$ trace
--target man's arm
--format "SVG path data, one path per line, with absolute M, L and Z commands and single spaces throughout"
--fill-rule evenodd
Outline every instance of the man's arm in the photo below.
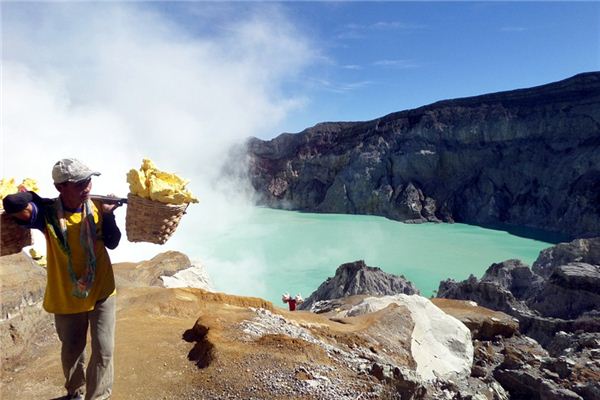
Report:
M 101 203 L 100 209 L 102 213 L 102 230 L 103 238 L 105 246 L 109 249 L 115 249 L 118 245 L 120 241 L 121 237 L 121 233 L 116 223 L 114 214 L 114 210 L 120 206 L 120 204 L 115 204 Z M 116 197 L 112 193 L 109 197 Z
M 34 228 L 43 231 L 44 229 L 44 209 L 39 207 L 34 203 L 34 199 L 31 192 L 20 192 L 6 196 L 3 200 L 3 205 L 5 212 L 14 218 L 18 224 L 22 225 L 28 228 Z
M 105 246 L 109 249 L 114 249 L 118 246 L 121 237 L 121 233 L 116 223 L 114 213 L 103 213 L 102 220 L 102 228 L 103 238 Z

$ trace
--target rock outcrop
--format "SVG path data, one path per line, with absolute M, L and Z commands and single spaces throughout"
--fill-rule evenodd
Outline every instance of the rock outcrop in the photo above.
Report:
M 532 271 L 543 277 L 548 278 L 553 272 L 555 268 L 561 266 L 574 262 L 578 262 L 596 265 L 600 265 L 600 237 L 595 238 L 583 239 L 578 239 L 568 243 L 560 243 L 542 251 L 532 266 Z
M 401 294 L 419 294 L 418 289 L 409 281 L 402 276 L 398 276 L 387 273 L 376 267 L 367 266 L 363 260 L 343 264 L 338 267 L 334 276 L 329 278 L 320 285 L 318 289 L 309 296 L 299 307 L 298 309 L 316 311 L 319 309 L 319 301 L 337 299 L 355 295 L 365 294 L 373 296 L 379 296 Z
M 262 203 L 271 207 L 320 212 L 380 215 L 405 222 L 456 221 L 478 224 L 504 224 L 529 227 L 564 233 L 574 238 L 600 236 L 600 200 L 597 189 L 600 185 L 600 72 L 578 75 L 562 81 L 537 87 L 438 102 L 424 107 L 395 113 L 367 122 L 322 123 L 296 134 L 283 134 L 267 142 L 253 138 L 246 143 L 246 151 L 249 157 L 249 178 Z
M 473 275 L 463 282 L 445 281 L 440 283 L 437 297 L 470 300 L 488 308 L 502 311 L 520 320 L 520 331 L 547 345 L 558 331 L 573 332 L 583 329 L 587 330 L 600 331 L 600 266 L 580 261 L 597 262 L 600 245 L 599 238 L 577 240 L 553 246 L 541 252 L 532 269 L 518 260 L 510 260 L 490 266 L 480 281 Z

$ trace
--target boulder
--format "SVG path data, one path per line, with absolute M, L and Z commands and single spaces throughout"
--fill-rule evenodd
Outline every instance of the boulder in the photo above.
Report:
M 473 349 L 470 332 L 466 326 L 456 319 L 445 313 L 423 296 L 399 294 L 394 296 L 370 297 L 346 312 L 346 316 L 357 316 L 375 312 L 394 304 L 407 308 L 410 312 L 414 326 L 411 336 L 411 344 L 410 349 L 412 357 L 415 361 L 417 374 L 423 379 L 430 380 L 437 378 L 450 379 L 469 376 L 473 359 Z
M 306 310 L 311 310 L 318 301 L 342 298 L 349 296 L 362 294 L 376 296 L 400 294 L 417 294 L 418 291 L 414 285 L 403 277 L 390 274 L 383 271 L 380 268 L 367 266 L 364 261 L 361 260 L 340 265 L 337 269 L 334 277 L 329 278 L 299 306 L 299 309 Z
M 600 263 L 596 265 L 592 265 L 587 263 L 573 262 L 566 265 L 560 266 L 554 270 L 549 280 L 556 285 L 568 289 L 586 291 L 591 294 L 600 295 Z
M 535 372 L 524 370 L 519 370 L 497 369 L 494 374 L 494 378 L 510 393 L 511 399 L 552 400 L 585 400 L 575 392 L 560 387 L 550 380 L 542 378 Z

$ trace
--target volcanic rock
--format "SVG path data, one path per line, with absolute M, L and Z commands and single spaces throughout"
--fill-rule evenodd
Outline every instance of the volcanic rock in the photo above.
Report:
M 497 284 L 502 288 L 510 292 L 517 299 L 521 300 L 529 297 L 537 292 L 542 284 L 543 278 L 537 275 L 525 264 L 519 260 L 512 259 L 499 263 L 492 264 L 486 271 L 481 280 L 483 282 L 492 282 Z
M 588 312 L 600 309 L 600 265 L 594 265 L 582 263 L 570 263 L 555 268 L 553 272 L 536 295 L 528 299 L 527 303 L 530 308 L 537 311 L 544 316 L 565 319 L 575 319 Z
M 533 272 L 548 279 L 556 267 L 568 264 L 574 262 L 580 262 L 595 265 L 600 265 L 600 237 L 584 239 L 574 240 L 568 243 L 560 243 L 542 251 L 537 259 L 532 266 Z
M 374 296 L 379 296 L 401 294 L 418 294 L 419 292 L 413 284 L 404 277 L 390 274 L 383 271 L 380 268 L 367 266 L 363 260 L 353 262 L 340 265 L 337 269 L 334 277 L 329 278 L 299 306 L 299 309 L 316 311 L 319 301 L 342 298 L 355 295 L 364 294 Z

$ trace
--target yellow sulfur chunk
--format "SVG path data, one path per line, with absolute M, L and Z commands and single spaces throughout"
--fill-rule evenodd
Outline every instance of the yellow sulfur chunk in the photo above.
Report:
M 14 178 L 6 179 L 8 178 L 0 179 L 0 200 L 11 194 L 16 193 L 20 191 L 31 191 L 38 192 L 39 190 L 37 183 L 34 179 L 30 178 L 25 178 L 22 183 L 17 186 Z
M 170 179 L 165 180 L 160 178 L 158 175 L 151 175 L 149 178 L 149 191 L 151 200 L 172 204 L 195 203 L 198 201 L 191 194 L 180 185 L 176 184 L 176 180 Z
M 140 171 L 135 169 L 131 169 L 127 175 L 127 181 L 130 187 L 130 192 L 141 197 L 145 198 L 149 198 L 149 193 L 148 188 L 146 182 L 146 177 L 143 171 Z
M 18 189 L 20 190 L 38 192 L 39 190 L 37 183 L 34 179 L 30 178 L 25 178 L 19 186 Z
M 8 179 L 4 178 L 0 180 L 0 199 L 2 199 L 7 196 L 7 195 L 16 193 L 18 191 L 18 187 L 16 186 L 14 178 Z
M 47 266 L 47 261 L 45 256 L 41 254 L 39 254 L 33 247 L 29 249 L 29 253 L 32 259 L 39 265 L 43 267 Z
M 153 161 L 149 159 L 144 158 L 142 161 L 142 163 L 141 170 L 145 172 L 149 171 L 153 171 L 157 170 L 157 169 Z

